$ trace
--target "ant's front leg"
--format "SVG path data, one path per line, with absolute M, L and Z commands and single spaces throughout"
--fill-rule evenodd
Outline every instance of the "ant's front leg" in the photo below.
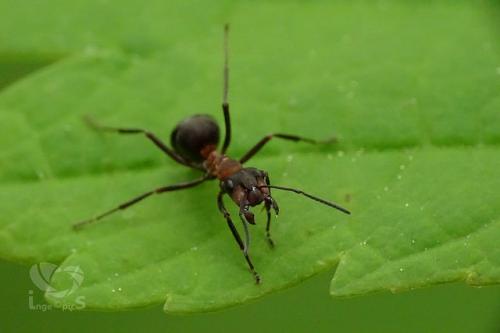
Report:
M 275 200 L 270 196 L 269 196 L 265 198 L 265 203 L 264 203 L 266 211 L 267 216 L 266 231 L 266 238 L 270 247 L 274 248 L 275 244 L 271 237 L 270 231 L 271 223 L 271 209 L 273 209 L 277 218 L 279 211 L 279 209 Z
M 229 227 L 240 249 L 243 253 L 249 267 L 255 278 L 256 284 L 258 284 L 262 281 L 259 275 L 256 271 L 250 257 L 248 253 L 249 238 L 249 234 L 245 222 L 244 223 L 246 242 L 244 243 L 241 238 L 231 218 L 229 213 L 225 207 L 223 199 L 224 192 L 220 191 L 217 198 L 218 207 L 220 211 L 224 216 Z

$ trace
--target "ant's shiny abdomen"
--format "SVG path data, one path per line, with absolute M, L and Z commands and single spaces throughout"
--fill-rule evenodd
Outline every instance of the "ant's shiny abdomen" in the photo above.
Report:
M 199 114 L 185 119 L 178 124 L 171 133 L 171 144 L 176 152 L 188 161 L 193 162 L 200 163 L 204 161 L 208 153 L 216 149 L 219 142 L 219 128 L 214 118 L 209 115 Z

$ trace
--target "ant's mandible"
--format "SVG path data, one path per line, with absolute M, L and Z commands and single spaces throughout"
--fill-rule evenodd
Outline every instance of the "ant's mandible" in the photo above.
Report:
M 231 140 L 231 128 L 228 97 L 228 78 L 229 74 L 228 59 L 228 33 L 229 27 L 226 23 L 224 29 L 224 79 L 222 108 L 225 122 L 225 136 L 221 151 L 217 151 L 219 140 L 219 127 L 213 118 L 208 115 L 195 115 L 188 118 L 178 124 L 171 133 L 171 141 L 172 149 L 167 146 L 154 134 L 146 130 L 135 128 L 118 128 L 99 125 L 87 118 L 90 125 L 99 130 L 124 134 L 143 134 L 168 156 L 177 162 L 187 167 L 203 171 L 204 175 L 196 180 L 160 187 L 142 194 L 90 219 L 74 224 L 74 229 L 79 229 L 88 224 L 99 220 L 117 211 L 126 209 L 152 195 L 194 187 L 208 180 L 218 179 L 220 183 L 220 190 L 217 197 L 218 208 L 223 215 L 255 278 L 256 283 L 260 283 L 260 277 L 256 271 L 249 255 L 249 249 L 250 237 L 247 224 L 255 224 L 254 215 L 249 208 L 263 203 L 267 213 L 266 236 L 269 244 L 272 248 L 274 244 L 270 236 L 271 210 L 278 214 L 279 210 L 277 203 L 271 195 L 271 188 L 288 191 L 303 195 L 311 199 L 349 214 L 348 210 L 334 203 L 293 188 L 271 185 L 268 172 L 250 167 L 243 167 L 244 163 L 251 159 L 261 148 L 273 138 L 278 138 L 296 142 L 301 141 L 314 144 L 330 142 L 332 140 L 318 141 L 293 135 L 277 133 L 268 135 L 263 138 L 252 148 L 238 160 L 233 159 L 225 155 Z M 223 197 L 227 193 L 239 208 L 239 213 L 243 226 L 245 240 L 243 241 L 230 216 L 224 205 Z

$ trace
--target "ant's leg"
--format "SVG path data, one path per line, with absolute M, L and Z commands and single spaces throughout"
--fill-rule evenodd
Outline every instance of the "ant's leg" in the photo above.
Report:
M 235 239 L 243 253 L 250 269 L 254 275 L 256 283 L 259 284 L 261 280 L 259 274 L 255 270 L 254 266 L 248 254 L 248 249 L 247 244 L 244 244 L 228 212 L 223 203 L 223 198 L 224 192 L 220 191 L 217 198 L 218 207 L 220 211 L 224 216 L 231 231 Z M 247 233 L 249 232 L 245 229 Z
M 271 237 L 270 233 L 271 219 L 271 205 L 267 200 L 265 203 L 265 207 L 267 216 L 266 231 L 266 238 L 270 247 L 273 248 L 274 248 L 274 242 Z
M 323 141 L 315 140 L 294 135 L 276 133 L 268 135 L 263 138 L 252 148 L 242 157 L 240 158 L 239 162 L 243 164 L 256 154 L 261 148 L 273 138 L 280 138 L 286 140 L 297 142 L 301 141 L 313 144 L 324 144 L 336 142 L 336 138 L 331 138 Z
M 170 157 L 177 162 L 181 164 L 192 168 L 201 169 L 199 167 L 192 165 L 174 151 L 166 146 L 156 135 L 147 130 L 140 129 L 136 128 L 119 128 L 115 127 L 103 126 L 97 123 L 89 117 L 85 115 L 84 119 L 88 125 L 97 130 L 117 133 L 122 134 L 143 134 L 151 141 L 160 149 Z
M 270 233 L 271 219 L 271 209 L 273 209 L 277 218 L 279 212 L 279 208 L 276 201 L 271 197 L 271 190 L 272 189 L 268 188 L 269 194 L 264 200 L 265 200 L 265 207 L 267 216 L 266 231 L 266 237 L 271 248 L 275 247 L 274 246 L 274 242 L 271 237 Z M 270 187 L 270 180 L 268 175 L 266 173 L 265 180 L 266 184 Z
M 231 126 L 229 110 L 229 104 L 225 103 L 224 102 L 222 106 L 223 108 L 224 117 L 225 125 L 225 137 L 223 145 L 223 146 L 221 151 L 223 155 L 226 151 L 230 143 L 231 139 Z
M 243 248 L 244 253 L 248 254 L 248 252 L 250 244 L 250 235 L 248 229 L 247 223 L 250 223 L 255 224 L 253 213 L 249 212 L 249 207 L 244 205 L 241 205 L 239 213 L 240 219 L 241 219 L 244 230 L 245 235 L 244 250 Z M 249 222 L 248 216 L 250 216 L 250 221 L 252 222 Z
M 267 216 L 266 231 L 266 238 L 270 247 L 273 248 L 275 244 L 271 237 L 270 233 L 271 221 L 271 210 L 272 208 L 275 212 L 277 218 L 279 211 L 277 204 L 273 198 L 269 196 L 265 198 L 265 207 Z
M 224 116 L 225 126 L 225 136 L 224 141 L 221 152 L 224 154 L 229 146 L 231 139 L 231 127 L 229 107 L 228 99 L 229 81 L 228 51 L 228 38 L 229 26 L 227 23 L 224 27 L 224 62 L 223 79 L 224 83 L 223 88 L 223 100 L 222 107 Z
M 152 195 L 167 192 L 183 189 L 190 188 L 200 184 L 209 178 L 209 175 L 205 175 L 201 178 L 193 181 L 187 182 L 161 187 L 151 191 L 142 194 L 128 201 L 121 204 L 116 207 L 90 219 L 82 221 L 73 225 L 73 228 L 77 230 L 88 224 L 95 222 L 111 214 L 120 210 L 123 210 L 135 204 Z

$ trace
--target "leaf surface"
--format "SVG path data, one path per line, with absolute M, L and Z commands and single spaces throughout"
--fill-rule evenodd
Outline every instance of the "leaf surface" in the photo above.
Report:
M 89 309 L 122 309 L 164 302 L 167 312 L 207 311 L 241 303 L 292 285 L 320 271 L 337 267 L 329 291 L 336 296 L 358 295 L 379 290 L 401 290 L 459 280 L 478 286 L 500 282 L 500 191 L 500 89 L 498 33 L 488 15 L 489 5 L 476 6 L 463 2 L 432 2 L 421 4 L 388 1 L 386 5 L 321 3 L 303 4 L 286 2 L 271 4 L 221 6 L 210 10 L 201 22 L 185 17 L 190 28 L 171 31 L 178 21 L 154 21 L 138 36 L 116 23 L 127 21 L 122 12 L 93 18 L 111 28 L 103 36 L 77 19 L 71 27 L 75 33 L 58 40 L 52 35 L 63 23 L 57 19 L 44 29 L 39 43 L 28 37 L 31 30 L 19 31 L 21 37 L 6 44 L 10 53 L 48 54 L 51 46 L 62 59 L 14 84 L 0 93 L 0 212 L 0 255 L 6 259 L 34 263 L 43 261 L 62 262 L 62 269 L 78 265 L 85 274 L 82 286 L 64 299 L 48 299 L 52 302 L 74 303 L 82 295 Z M 264 283 L 256 286 L 215 202 L 218 186 L 214 181 L 193 189 L 155 197 L 76 234 L 70 225 L 155 187 L 193 179 L 199 174 L 174 164 L 141 137 L 100 134 L 85 127 L 80 117 L 87 113 L 106 125 L 150 128 L 167 142 L 169 133 L 178 121 L 193 113 L 210 113 L 220 122 L 222 21 L 234 22 L 231 37 L 231 106 L 234 132 L 230 155 L 240 156 L 264 135 L 276 131 L 321 139 L 336 134 L 341 142 L 334 146 L 315 146 L 273 141 L 248 164 L 268 171 L 274 184 L 297 187 L 345 205 L 354 213 L 349 217 L 293 194 L 274 191 L 282 212 L 271 228 L 277 247 L 269 250 L 264 237 L 265 215 L 255 209 L 258 226 L 251 226 L 252 240 L 250 252 Z M 62 275 L 55 275 L 51 285 L 63 290 L 68 282 Z M 0 20 L 0 32 L 13 31 L 8 20 Z M 158 3 L 155 8 L 169 18 L 176 15 Z M 59 8 L 75 19 L 83 12 Z M 231 206 L 232 217 L 239 227 L 236 208 Z M 146 17 L 158 17 L 151 8 Z M 158 31 L 170 31 L 162 39 Z M 136 10 L 128 4 L 122 11 Z

